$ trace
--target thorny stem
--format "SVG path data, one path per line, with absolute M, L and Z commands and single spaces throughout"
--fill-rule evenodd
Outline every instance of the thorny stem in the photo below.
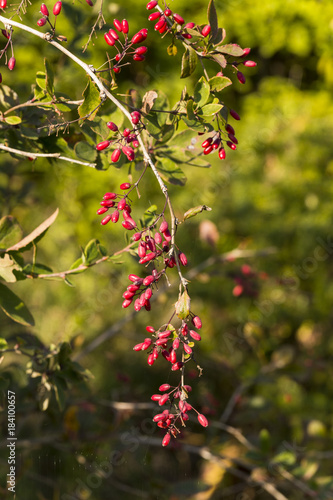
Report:
M 50 101 L 46 102 L 36 101 L 31 100 L 21 104 L 19 104 L 7 110 L 3 113 L 4 116 L 18 109 L 34 106 L 41 106 L 39 107 L 50 105 L 54 105 L 58 104 L 58 102 L 56 101 Z M 68 104 L 79 105 L 83 103 L 83 99 L 75 101 L 68 100 L 60 101 L 59 101 L 59 104 Z

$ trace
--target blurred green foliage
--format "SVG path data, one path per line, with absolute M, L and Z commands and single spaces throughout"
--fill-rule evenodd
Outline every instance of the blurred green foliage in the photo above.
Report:
M 193 404 L 209 417 L 211 425 L 203 431 L 193 420 L 175 449 L 160 449 L 161 435 L 151 423 L 154 407 L 121 407 L 115 403 L 147 403 L 160 384 L 173 379 L 162 362 L 148 368 L 144 354 L 133 352 L 132 347 L 144 338 L 147 323 L 156 326 L 166 319 L 177 295 L 176 276 L 170 289 L 161 289 L 150 313 L 142 312 L 127 320 L 128 312 L 120 308 L 128 272 L 140 272 L 133 255 L 121 256 L 117 261 L 99 264 L 84 273 L 70 278 L 71 287 L 60 281 L 30 280 L 15 282 L 11 288 L 24 300 L 35 317 L 35 327 L 19 326 L 0 311 L 1 335 L 12 347 L 19 338 L 48 362 L 54 378 L 62 361 L 72 376 L 67 388 L 58 380 L 62 409 L 52 392 L 47 411 L 40 410 L 45 396 L 35 379 L 26 378 L 26 357 L 7 352 L 2 364 L 1 389 L 16 391 L 19 472 L 17 476 L 17 498 L 49 500 L 118 498 L 244 500 L 273 498 L 260 484 L 246 480 L 254 466 L 253 478 L 272 482 L 290 500 L 304 499 L 315 490 L 318 499 L 332 499 L 333 478 L 331 468 L 333 438 L 332 405 L 332 267 L 333 83 L 333 4 L 328 0 L 281 1 L 215 0 L 221 25 L 227 30 L 227 41 L 252 48 L 250 58 L 258 62 L 257 68 L 245 70 L 247 85 L 236 84 L 224 90 L 226 102 L 242 116 L 235 126 L 239 147 L 222 161 L 211 154 L 211 169 L 188 168 L 186 187 L 171 186 L 170 192 L 179 218 L 192 206 L 203 204 L 213 208 L 179 226 L 178 243 L 195 271 L 190 286 L 193 310 L 203 318 L 202 341 L 195 356 L 204 373 L 200 379 L 193 370 Z M 101 196 L 127 179 L 127 171 L 111 167 L 105 172 L 62 161 L 18 160 L 2 152 L 0 167 L 1 216 L 12 215 L 17 219 L 26 235 L 59 207 L 59 216 L 38 246 L 38 261 L 57 271 L 69 269 L 89 241 L 97 238 L 110 254 L 127 245 L 121 227 L 102 227 L 96 214 Z M 191 92 L 197 73 L 184 81 L 179 80 L 181 53 L 171 58 L 167 53 L 168 40 L 160 40 L 148 22 L 144 2 L 129 0 L 125 3 L 106 2 L 103 8 L 108 28 L 114 18 L 128 17 L 132 31 L 150 26 L 146 64 L 134 63 L 121 73 L 121 93 L 130 88 L 163 90 L 172 104 L 178 100 L 185 82 Z M 53 48 L 26 33 L 16 32 L 14 49 L 17 65 L 13 73 L 1 68 L 4 82 L 20 95 L 21 102 L 30 98 L 37 71 L 43 71 L 46 56 L 54 69 L 56 90 L 80 99 L 86 82 L 81 71 Z M 68 50 L 80 51 L 99 10 L 77 1 L 64 4 L 58 31 L 68 37 Z M 170 7 L 189 21 L 206 23 L 206 4 L 201 0 L 175 0 Z M 156 183 L 147 179 L 135 204 L 136 218 L 150 205 L 163 203 Z M 97 67 L 105 62 L 105 44 L 99 31 L 82 58 Z M 235 287 L 244 276 L 244 263 L 255 273 L 249 285 L 254 294 L 235 296 Z M 218 262 L 218 256 L 236 248 L 254 253 L 254 257 Z M 23 20 L 35 26 L 40 5 L 34 1 Z M 89 345 L 123 320 L 113 335 L 90 352 Z M 227 464 L 199 454 L 204 446 L 218 457 L 231 457 Z M 6 392 L 2 392 L 3 435 L 6 436 Z M 227 429 L 225 424 L 240 429 L 252 447 Z M 8 468 L 5 440 L 1 450 L 1 469 Z M 273 247 L 275 252 L 256 257 L 256 252 Z M 0 486 L 4 498 L 10 497 L 3 481 Z M 202 264 L 212 256 L 217 258 L 211 266 Z M 91 373 L 81 372 L 75 360 Z M 59 362 L 61 345 L 66 359 Z M 225 470 L 231 466 L 244 476 Z M 212 77 L 216 68 L 207 68 Z

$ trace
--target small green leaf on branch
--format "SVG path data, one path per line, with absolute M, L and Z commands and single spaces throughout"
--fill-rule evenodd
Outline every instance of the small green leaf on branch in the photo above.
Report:
M 88 120 L 93 120 L 98 110 L 96 109 L 99 105 L 101 101 L 100 94 L 99 90 L 97 88 L 90 78 L 89 79 L 87 85 L 83 93 L 84 102 L 79 106 L 78 111 L 81 118 L 87 117 Z
M 184 217 L 184 221 L 190 218 L 195 216 L 200 213 L 204 211 L 210 211 L 213 209 L 205 205 L 201 205 L 192 208 L 185 212 Z
M 13 321 L 17 322 L 26 326 L 34 326 L 34 320 L 30 312 L 22 300 L 15 294 L 6 286 L 0 283 L 0 306 L 6 315 L 10 317 Z
M 196 67 L 197 61 L 197 55 L 195 51 L 190 47 L 186 47 L 186 49 L 184 53 L 182 58 L 181 71 L 181 78 L 185 78 L 191 75 L 194 71 Z
M 177 316 L 181 319 L 185 319 L 189 316 L 190 310 L 190 301 L 191 303 L 190 297 L 187 292 L 186 290 L 185 290 L 175 305 L 175 311 Z

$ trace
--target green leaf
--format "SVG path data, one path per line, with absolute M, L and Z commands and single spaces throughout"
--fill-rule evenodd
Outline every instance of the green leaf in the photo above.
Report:
M 183 131 L 174 136 L 169 143 L 169 146 L 173 147 L 177 146 L 186 147 L 190 144 L 192 138 L 196 135 L 194 131 L 189 129 L 187 129 Z
M 9 87 L 6 85 L 1 84 L 0 87 L 0 105 L 3 110 L 6 110 L 11 108 L 19 104 L 19 101 L 18 96 L 15 91 L 14 91 Z
M 197 117 L 195 113 L 194 112 L 194 101 L 191 99 L 189 99 L 187 103 L 186 109 L 187 117 L 190 120 L 197 120 Z
M 197 107 L 201 107 L 206 104 L 210 96 L 210 86 L 204 76 L 202 76 L 197 83 L 194 90 L 194 103 L 195 101 Z
M 6 286 L 0 283 L 0 306 L 6 315 L 8 315 L 13 321 L 17 322 L 26 326 L 34 326 L 34 320 L 30 312 L 22 300 L 15 294 Z
M 188 159 L 187 157 L 187 159 L 185 163 L 184 161 L 184 165 L 196 167 L 205 168 L 210 168 L 211 164 L 203 157 L 194 155 L 192 155 L 190 151 L 186 151 Z
M 192 208 L 186 211 L 186 212 L 184 215 L 184 221 L 195 216 L 200 213 L 204 211 L 209 211 L 213 210 L 209 207 L 205 205 L 201 205 Z
M 42 264 L 37 263 L 31 264 L 30 263 L 23 267 L 23 272 L 27 274 L 38 274 L 36 275 L 42 274 L 46 274 L 51 273 L 54 271 L 50 268 Z
M 4 255 L 0 257 L 0 278 L 1 278 L 7 282 L 8 282 L 12 283 L 17 281 L 17 278 L 13 271 L 21 271 L 21 267 L 7 254 L 4 254 Z
M 33 231 L 28 235 L 16 244 L 11 246 L 12 247 L 7 248 L 7 252 L 14 251 L 19 251 L 23 252 L 30 249 L 33 245 L 40 241 L 45 234 L 47 230 L 53 223 L 56 219 L 59 211 L 58 207 L 55 212 L 48 218 L 43 222 Z
M 228 78 L 224 76 L 215 76 L 210 79 L 209 82 L 210 87 L 213 92 L 219 92 L 221 91 L 228 86 L 232 84 L 232 81 Z
M 191 75 L 194 71 L 196 67 L 197 61 L 197 56 L 195 51 L 190 47 L 186 47 L 186 49 L 184 53 L 182 58 L 181 71 L 181 78 L 185 78 Z
M 45 57 L 44 60 L 45 71 L 46 81 L 46 89 L 48 93 L 52 96 L 54 95 L 54 76 L 53 71 L 47 59 Z
M 160 135 L 161 127 L 159 123 L 156 115 L 155 114 L 153 115 L 146 115 L 145 118 L 145 123 L 147 130 L 154 138 L 158 139 Z
M 98 110 L 97 108 L 101 101 L 100 96 L 100 92 L 90 78 L 89 79 L 87 85 L 83 93 L 84 102 L 79 106 L 78 111 L 81 118 L 87 117 L 88 120 L 94 120 L 96 114 Z
M 99 258 L 101 257 L 100 251 L 98 245 L 99 245 L 99 241 L 95 239 L 94 239 L 90 241 L 89 241 L 84 250 L 85 264 L 90 264 L 94 262 Z
M 167 158 L 158 158 L 158 162 L 157 162 L 156 166 L 164 180 L 172 184 L 179 185 L 185 185 L 187 179 L 183 171 L 171 160 Z
M 206 131 L 206 127 L 205 124 L 201 123 L 201 122 L 198 118 L 193 120 L 188 119 L 186 116 L 182 116 L 182 119 L 184 122 L 189 128 L 198 132 L 204 132 Z
M 92 130 L 104 140 L 106 140 L 110 134 L 110 131 L 107 126 L 105 121 L 101 118 L 100 117 L 96 117 L 94 121 L 91 125 Z
M 46 73 L 39 71 L 38 71 L 36 75 L 36 82 L 39 88 L 45 91 L 46 91 Z
M 189 316 L 190 312 L 190 303 L 191 301 L 189 296 L 186 290 L 185 290 L 178 300 L 175 305 L 175 311 L 177 315 L 180 319 L 185 319 Z
M 171 147 L 169 148 L 164 148 L 158 152 L 159 156 L 167 157 L 177 163 L 183 163 L 187 161 L 188 159 L 185 150 L 178 147 Z
M 0 338 L 0 350 L 4 350 L 8 348 L 8 344 L 6 340 L 7 339 L 1 338 Z
M 224 28 L 218 28 L 218 30 L 216 35 L 213 40 L 210 37 L 210 42 L 211 40 L 214 44 L 216 46 L 222 43 L 224 40 L 226 36 L 226 32 Z
M 18 221 L 12 216 L 5 216 L 0 219 L 0 248 L 5 249 L 9 246 L 15 243 L 18 239 L 22 237 L 22 230 L 19 225 Z
M 74 149 L 76 156 L 81 159 L 86 161 L 93 162 L 96 160 L 97 154 L 96 147 L 92 145 L 85 141 L 80 141 L 75 144 Z
M 207 14 L 209 23 L 211 27 L 211 32 L 210 39 L 214 42 L 216 35 L 217 37 L 218 31 L 218 21 L 217 14 L 214 2 L 214 0 L 210 0 L 208 7 Z
M 6 116 L 5 118 L 5 122 L 10 125 L 17 125 L 21 123 L 22 121 L 20 117 L 18 116 L 13 115 L 11 116 Z
M 243 50 L 238 44 L 227 44 L 217 47 L 215 50 L 221 53 L 230 55 L 236 57 L 238 57 L 243 56 L 244 52 L 244 48 Z
M 52 382 L 53 382 L 52 386 L 55 394 L 56 400 L 58 404 L 60 411 L 64 410 L 66 399 L 66 395 L 65 390 L 67 389 L 67 385 L 64 379 L 55 375 L 53 378 Z
M 290 466 L 295 464 L 296 462 L 296 458 L 295 453 L 286 450 L 281 452 L 274 457 L 271 461 L 272 464 L 281 464 L 288 465 Z
M 198 110 L 198 114 L 205 116 L 212 116 L 219 112 L 222 109 L 223 105 L 221 104 L 217 104 L 211 103 L 213 104 L 208 104 L 204 106 L 200 109 Z
M 221 54 L 215 53 L 217 54 L 211 54 L 210 58 L 221 66 L 222 70 L 223 69 L 227 66 L 227 62 L 225 57 Z

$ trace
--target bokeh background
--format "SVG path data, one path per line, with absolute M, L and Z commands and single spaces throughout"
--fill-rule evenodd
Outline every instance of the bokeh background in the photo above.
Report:
M 25 280 L 10 286 L 27 303 L 37 323 L 31 329 L 17 324 L 0 312 L 1 334 L 12 346 L 19 337 L 33 339 L 46 347 L 69 341 L 73 350 L 71 356 L 93 375 L 86 381 L 73 380 L 64 395 L 61 411 L 53 394 L 46 411 L 40 410 L 37 382 L 26 374 L 27 357 L 6 353 L 2 365 L 2 435 L 6 435 L 6 387 L 17 392 L 17 498 L 28 500 L 173 499 L 299 499 L 308 498 L 329 499 L 333 497 L 332 345 L 333 153 L 333 3 L 328 0 L 268 0 L 215 0 L 220 23 L 227 31 L 227 40 L 250 48 L 258 67 L 245 69 L 247 84 L 242 86 L 233 75 L 234 85 L 225 90 L 225 101 L 242 116 L 235 126 L 239 147 L 222 162 L 211 154 L 211 169 L 188 169 L 186 187 L 171 186 L 171 194 L 178 216 L 194 205 L 205 204 L 213 208 L 180 227 L 178 244 L 188 256 L 192 310 L 203 319 L 202 340 L 196 355 L 204 374 L 199 379 L 195 368 L 190 374 L 193 390 L 191 403 L 208 416 L 211 425 L 205 430 L 193 419 L 175 446 L 165 449 L 160 446 L 162 435 L 151 422 L 155 410 L 149 399 L 161 383 L 172 380 L 168 366 L 161 362 L 148 368 L 145 354 L 133 352 L 132 347 L 144 337 L 146 324 L 159 326 L 176 300 L 177 282 L 175 275 L 170 288 L 160 290 L 151 312 L 131 315 L 120 307 L 129 272 L 139 272 L 135 257 L 128 255 L 94 267 L 70 279 L 71 287 L 61 281 Z M 38 247 L 38 260 L 56 271 L 68 270 L 90 239 L 98 239 L 112 254 L 127 244 L 121 227 L 102 227 L 96 213 L 101 196 L 128 178 L 125 169 L 99 171 L 66 162 L 16 160 L 6 153 L 0 155 L 0 186 L 1 216 L 14 215 L 27 235 L 59 206 L 60 215 Z M 3 78 L 24 100 L 29 99 L 37 71 L 43 71 L 43 56 L 54 66 L 56 89 L 80 100 L 85 83 L 80 69 L 69 63 L 63 55 L 26 33 L 16 31 L 14 41 L 17 66 L 12 73 L 1 67 Z M 175 57 L 167 56 L 167 42 L 151 32 L 146 64 L 134 64 L 121 73 L 119 93 L 135 88 L 142 92 L 158 88 L 165 92 L 173 106 L 185 83 L 190 92 L 201 69 L 185 81 L 179 79 L 181 52 Z M 99 10 L 78 1 L 63 4 L 64 15 L 59 16 L 59 31 L 68 37 L 68 48 L 79 53 Z M 103 9 L 108 28 L 114 18 L 128 18 L 132 32 L 149 25 L 144 1 L 106 2 Z M 207 21 L 205 1 L 174 0 L 169 6 L 187 20 L 201 24 Z M 153 203 L 163 206 L 157 183 L 147 178 L 134 211 L 137 216 Z M 82 57 L 97 68 L 105 59 L 105 45 L 101 32 Z M 28 8 L 26 22 L 35 25 L 40 5 L 34 1 Z M 7 471 L 7 449 L 1 441 L 1 469 Z M 237 248 L 242 257 L 227 261 L 220 257 Z M 2 478 L 1 497 L 12 498 Z

